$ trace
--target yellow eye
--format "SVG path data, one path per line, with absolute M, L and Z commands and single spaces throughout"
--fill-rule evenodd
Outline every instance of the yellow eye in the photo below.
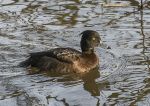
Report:
M 95 38 L 94 36 L 92 39 L 93 41 L 97 39 Z

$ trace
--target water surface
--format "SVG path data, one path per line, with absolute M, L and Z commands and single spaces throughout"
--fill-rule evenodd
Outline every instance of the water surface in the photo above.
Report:
M 150 106 L 150 83 L 149 85 L 150 77 L 150 28 L 150 2 L 147 0 L 123 0 L 125 1 L 117 0 L 66 0 L 17 0 L 0 0 L 0 106 L 76 106 L 107 106 L 111 105 L 116 106 Z M 80 33 L 88 28 L 99 32 L 104 43 L 112 47 L 109 49 L 104 49 L 100 47 L 96 48 L 97 53 L 100 59 L 100 68 L 84 75 L 70 75 L 54 76 L 47 74 L 28 75 L 28 71 L 24 68 L 16 67 L 18 63 L 24 60 L 28 57 L 28 53 L 33 52 L 47 50 L 54 47 L 71 47 L 80 50 Z

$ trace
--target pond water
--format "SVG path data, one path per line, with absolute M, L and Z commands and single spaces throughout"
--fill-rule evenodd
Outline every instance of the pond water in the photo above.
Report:
M 150 2 L 147 0 L 76 0 L 0 0 L 0 106 L 111 106 L 150 106 L 150 32 Z M 46 50 L 57 47 L 71 47 L 80 50 L 79 44 L 81 36 L 79 34 L 83 31 L 88 29 L 95 30 L 99 32 L 104 43 L 112 48 L 110 49 L 105 49 L 100 47 L 96 48 L 97 53 L 100 59 L 100 68 L 84 75 L 72 75 L 52 76 L 48 74 L 40 74 L 28 75 L 27 69 L 16 66 L 28 57 L 28 53 Z

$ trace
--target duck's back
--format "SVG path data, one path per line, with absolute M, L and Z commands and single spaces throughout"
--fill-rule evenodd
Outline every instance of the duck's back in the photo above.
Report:
M 74 49 L 70 48 L 54 48 L 56 49 L 52 49 L 47 51 L 40 52 L 30 53 L 30 57 L 25 61 L 20 64 L 20 66 L 25 67 L 30 66 L 37 67 L 41 69 L 41 68 L 44 69 L 42 68 L 46 69 L 49 68 L 47 69 L 53 68 L 59 66 L 60 68 L 60 65 L 65 64 L 70 64 L 77 60 L 81 55 L 82 53 Z

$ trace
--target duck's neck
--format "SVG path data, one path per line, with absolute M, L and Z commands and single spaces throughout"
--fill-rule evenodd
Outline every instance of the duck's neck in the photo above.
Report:
M 85 50 L 82 50 L 82 53 L 85 54 L 90 55 L 88 54 L 93 54 L 94 52 L 94 48 L 89 48 Z

